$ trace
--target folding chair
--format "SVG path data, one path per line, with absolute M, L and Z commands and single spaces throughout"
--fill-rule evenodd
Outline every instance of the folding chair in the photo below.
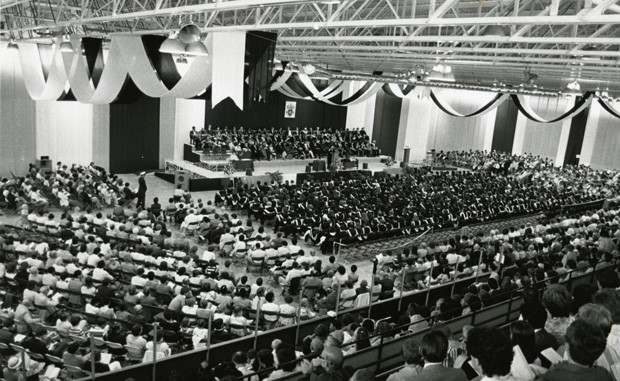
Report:
M 135 362 L 140 362 L 143 360 L 144 354 L 143 350 L 137 347 L 129 345 L 125 345 L 124 347 L 127 351 L 127 357 L 130 361 Z

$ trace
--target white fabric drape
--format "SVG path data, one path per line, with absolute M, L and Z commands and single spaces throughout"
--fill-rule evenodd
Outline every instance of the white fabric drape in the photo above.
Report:
M 284 72 L 281 76 L 277 78 L 271 86 L 270 91 L 274 91 L 278 89 L 287 82 L 293 72 Z
M 537 122 L 526 118 L 525 123 L 522 149 L 521 153 L 527 153 L 532 154 L 555 161 L 557 154 L 562 128 L 563 122 L 561 121 L 550 123 Z M 561 97 L 555 98 L 532 96 L 523 97 L 523 99 L 534 113 L 543 120 L 549 120 L 568 111 L 573 105 L 574 99 Z M 524 118 L 525 116 L 519 114 L 519 117 Z
M 113 102 L 117 97 L 125 82 L 128 74 L 123 62 L 121 49 L 117 38 L 113 38 L 110 47 L 110 51 L 107 55 L 99 83 L 96 89 L 89 75 L 85 56 L 81 52 L 82 48 L 80 39 L 76 38 L 72 38 L 71 42 L 74 49 L 73 53 L 62 53 L 65 68 L 72 91 L 77 100 L 83 103 L 106 104 Z
M 569 108 L 560 113 L 554 115 L 554 116 L 546 118 L 538 115 L 534 110 L 527 97 L 523 95 L 517 95 L 518 100 L 525 111 L 529 114 L 528 118 L 532 119 L 537 122 L 542 123 L 548 123 L 556 118 L 569 110 Z M 559 122 L 566 119 L 570 119 L 581 112 L 591 104 L 592 97 L 590 97 L 579 107 L 569 114 L 565 115 L 562 119 L 556 122 Z M 574 98 L 563 98 L 572 100 Z M 546 98 L 549 99 L 559 99 L 557 98 Z
M 463 91 L 465 97 L 471 96 L 480 102 L 479 107 L 471 109 L 470 113 L 461 113 L 457 111 L 447 102 L 442 98 L 441 94 L 445 93 L 444 89 L 434 89 L 433 91 L 437 100 L 446 111 L 453 116 L 466 117 L 470 114 L 482 108 L 489 102 L 491 102 L 496 95 L 496 93 L 473 91 Z M 480 113 L 476 114 L 476 116 L 484 115 L 494 110 L 511 96 L 504 92 L 495 103 Z
M 122 60 L 131 78 L 138 88 L 146 95 L 154 98 L 165 97 L 190 98 L 203 92 L 210 82 L 209 77 L 210 72 L 209 57 L 194 57 L 190 64 L 187 72 L 175 86 L 169 90 L 161 80 L 152 66 L 141 39 L 139 36 L 115 36 L 122 52 Z M 207 49 L 209 49 L 209 39 L 207 39 Z
M 594 140 L 594 147 L 592 154 L 591 160 L 589 164 L 595 169 L 620 168 L 620 120 L 601 108 L 598 120 L 598 127 L 596 132 L 596 136 Z
M 429 132 L 428 149 L 459 151 L 472 149 L 477 150 L 483 150 L 484 146 L 487 129 L 487 119 L 493 115 L 480 115 L 467 118 L 452 116 L 442 111 L 433 103 L 435 110 L 434 117 L 431 121 L 431 127 Z M 445 89 L 433 89 L 437 94 L 438 92 L 445 103 L 449 103 L 458 114 L 469 114 L 480 109 L 480 105 L 489 102 L 495 94 L 483 92 L 461 90 Z
M 221 32 L 213 34 L 212 49 L 210 52 L 212 59 L 212 107 L 214 107 L 225 98 L 230 97 L 240 109 L 243 109 L 244 72 L 245 68 L 244 64 L 245 60 L 245 44 L 246 36 L 245 32 Z
M 37 101 L 36 106 L 36 157 L 49 156 L 54 162 L 59 161 L 69 165 L 73 163 L 87 164 L 93 161 L 93 111 L 94 105 L 75 102 L 43 101 Z
M 18 43 L 20 59 L 24 82 L 29 94 L 33 100 L 58 100 L 68 87 L 68 82 L 61 54 L 57 43 L 52 46 L 52 58 L 47 79 L 45 79 L 41 57 L 39 53 L 39 48 L 37 44 L 22 42 Z

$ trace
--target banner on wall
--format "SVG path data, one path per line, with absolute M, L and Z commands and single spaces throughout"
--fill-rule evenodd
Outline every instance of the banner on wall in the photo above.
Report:
M 296 102 L 292 101 L 286 101 L 285 105 L 284 118 L 295 118 L 296 114 L 296 109 L 297 105 Z

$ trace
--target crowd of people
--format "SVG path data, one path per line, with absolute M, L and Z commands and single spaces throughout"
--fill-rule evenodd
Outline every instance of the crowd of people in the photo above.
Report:
M 241 157 L 248 153 L 250 158 L 257 160 L 270 160 L 278 158 L 291 158 L 304 159 L 325 157 L 334 152 L 338 153 L 340 157 L 361 156 L 378 156 L 380 152 L 375 143 L 366 133 L 364 129 L 335 130 L 299 128 L 293 130 L 289 129 L 263 129 L 257 130 L 238 128 L 214 128 L 210 126 L 197 130 L 194 126 L 190 133 L 190 142 L 203 152 L 223 152 L 230 151 Z
M 261 329 L 290 325 L 297 321 L 352 307 L 358 297 L 385 299 L 393 296 L 404 266 L 407 273 L 420 274 L 419 288 L 450 282 L 457 269 L 462 273 L 490 275 L 488 281 L 469 287 L 465 295 L 439 301 L 434 307 L 411 305 L 406 314 L 411 319 L 411 330 L 418 330 L 428 325 L 428 319 L 441 322 L 509 298 L 514 289 L 545 280 L 555 283 L 569 271 L 584 272 L 610 265 L 617 251 L 619 213 L 614 210 L 500 232 L 492 231 L 488 236 L 464 237 L 440 243 L 423 244 L 392 256 L 383 256 L 372 290 L 367 279 L 360 279 L 355 264 L 348 269 L 329 258 L 299 249 L 295 241 L 266 235 L 261 227 L 255 232 L 246 225 L 242 230 L 229 230 L 240 225 L 236 215 L 210 215 L 225 232 L 205 248 L 174 247 L 175 240 L 165 234 L 167 224 L 146 210 L 129 217 L 92 215 L 84 212 L 71 221 L 59 221 L 59 243 L 41 241 L 4 229 L 0 233 L 0 270 L 10 292 L 21 296 L 19 303 L 4 321 L 7 334 L 0 337 L 6 343 L 13 343 L 21 333 L 20 344 L 29 350 L 73 359 L 85 369 L 90 369 L 85 341 L 90 331 L 101 331 L 105 340 L 125 347 L 118 352 L 107 349 L 121 363 L 97 365 L 103 371 L 118 367 L 129 353 L 134 360 L 151 359 L 154 345 L 162 357 L 173 351 L 205 347 L 207 340 L 216 343 L 249 334 L 255 318 L 259 317 Z M 261 277 L 249 283 L 247 275 L 235 274 L 230 259 L 219 268 L 217 254 L 238 259 L 248 241 L 255 241 L 241 258 L 253 263 L 260 255 L 266 263 L 268 252 L 277 252 L 279 266 L 272 287 Z M 351 353 L 365 347 L 361 345 L 346 345 L 368 335 L 371 345 L 379 343 L 370 336 L 380 332 L 384 337 L 396 334 L 388 322 L 373 323 L 366 318 L 348 334 L 327 335 L 325 340 Z M 296 292 L 288 292 L 280 303 L 276 299 L 278 284 L 287 289 L 296 277 L 303 291 L 302 299 L 295 298 Z M 155 345 L 151 323 L 156 321 L 164 331 Z M 502 273 L 502 267 L 518 265 L 518 272 Z M 351 316 L 344 319 L 333 327 L 351 326 Z M 224 250 L 231 237 L 234 241 L 231 251 Z M 212 332 L 206 328 L 209 316 L 212 320 Z M 402 325 L 405 316 L 397 321 Z
M 617 195 L 619 186 L 618 174 L 608 177 L 607 181 L 589 182 L 591 176 L 580 177 L 569 170 L 550 169 L 539 172 L 528 181 L 521 181 L 519 177 L 484 171 L 460 171 L 433 173 L 422 171 L 400 176 L 364 177 L 354 179 L 306 180 L 299 185 L 287 181 L 281 184 L 272 183 L 240 184 L 219 192 L 215 197 L 215 204 L 245 211 L 262 223 L 273 221 L 275 230 L 288 235 L 297 234 L 320 245 L 323 252 L 331 251 L 332 244 L 336 241 L 348 243 L 422 231 L 431 227 L 440 228 L 451 228 L 479 222 L 538 212 L 559 212 L 563 206 L 583 203 Z
M 368 235 L 388 231 L 381 224 L 412 229 L 448 221 L 434 218 L 433 210 L 469 207 L 469 221 L 496 218 L 494 212 L 509 215 L 591 200 L 603 191 L 617 192 L 617 185 L 604 180 L 592 185 L 576 183 L 560 190 L 546 172 L 526 186 L 500 174 L 477 171 L 442 175 L 420 173 L 401 177 L 306 183 L 301 187 L 291 184 L 263 184 L 221 192 L 214 203 L 179 194 L 162 206 L 157 198 L 146 208 L 134 208 L 131 198 L 108 213 L 77 209 L 53 213 L 32 206 L 22 219 L 32 230 L 0 226 L 0 277 L 5 295 L 0 343 L 18 344 L 29 352 L 25 364 L 16 347 L 0 348 L 6 361 L 5 380 L 25 370 L 38 378 L 42 361 L 37 355 L 47 356 L 45 363 L 59 361 L 89 372 L 94 358 L 97 373 L 189 349 L 196 349 L 250 334 L 258 326 L 260 330 L 289 325 L 318 316 L 336 316 L 330 326 L 318 325 L 314 335 L 303 339 L 299 347 L 277 342 L 270 348 L 248 353 L 235 353 L 230 363 L 202 365 L 198 373 L 207 379 L 259 372 L 256 379 L 276 379 L 301 370 L 311 378 L 325 380 L 340 369 L 343 356 L 426 327 L 433 327 L 425 350 L 425 339 L 408 347 L 418 348 L 424 362 L 408 363 L 405 371 L 425 374 L 425 370 L 442 362 L 449 368 L 459 364 L 467 376 L 506 377 L 510 372 L 485 370 L 482 346 L 502 345 L 478 340 L 474 328 L 463 344 L 442 323 L 513 297 L 517 289 L 525 288 L 526 307 L 522 308 L 523 320 L 535 329 L 550 333 L 544 339 L 572 364 L 592 365 L 574 353 L 583 337 L 601 337 L 580 322 L 586 319 L 580 308 L 598 300 L 593 288 L 577 287 L 572 296 L 555 284 L 568 277 L 611 266 L 618 255 L 620 212 L 612 208 L 577 216 L 554 218 L 487 234 L 456 236 L 445 241 L 421 243 L 397 252 L 385 252 L 377 257 L 378 271 L 371 279 L 358 275 L 356 265 L 343 266 L 336 257 L 300 247 L 303 239 L 321 244 L 347 227 Z M 396 296 L 401 284 L 405 290 L 425 289 L 450 283 L 454 278 L 470 275 L 481 280 L 459 293 L 428 306 L 413 304 L 389 321 L 372 321 L 365 313 L 347 314 L 349 308 Z M 536 364 L 524 339 L 521 351 L 527 360 L 526 367 L 539 377 L 553 377 L 559 370 L 543 360 Z M 77 169 L 69 176 L 88 185 L 114 177 Z M 602 288 L 618 288 L 618 273 L 612 269 L 597 277 Z M 596 370 L 601 379 L 613 368 L 615 351 L 595 360 L 605 371 Z M 217 209 L 223 204 L 245 210 L 261 223 Z M 350 368 L 340 379 L 373 376 Z M 551 284 L 540 302 L 535 298 L 542 281 Z M 196 238 L 195 242 L 169 234 L 177 229 Z M 89 349 L 94 336 L 104 342 L 94 352 Z M 276 233 L 268 233 L 264 224 L 273 219 Z M 41 180 L 35 170 L 25 182 Z M 531 328 L 514 326 L 520 336 Z M 462 380 L 460 371 L 448 371 L 450 375 Z M 447 353 L 442 355 L 444 339 L 449 343 Z M 322 355 L 311 361 L 302 355 Z M 238 271 L 239 265 L 247 268 L 245 274 Z M 293 213 L 305 213 L 298 220 Z
M 31 164 L 27 174 L 21 178 L 16 177 L 12 179 L 4 178 L 0 179 L 0 208 L 26 213 L 31 210 L 48 211 L 52 206 L 65 210 L 76 208 L 87 210 L 101 209 L 123 205 L 127 205 L 140 196 L 139 189 L 132 189 L 129 183 L 125 182 L 116 175 L 109 174 L 101 167 L 92 162 L 87 167 L 75 164 L 70 166 L 59 161 L 54 169 L 47 172 Z

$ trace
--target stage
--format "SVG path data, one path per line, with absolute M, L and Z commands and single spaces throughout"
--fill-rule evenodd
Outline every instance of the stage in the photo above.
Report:
M 327 166 L 325 159 L 282 159 L 267 161 L 252 161 L 252 169 L 245 167 L 241 169 L 235 164 L 235 172 L 230 174 L 214 169 L 219 168 L 211 163 L 199 162 L 192 162 L 184 160 L 166 160 L 165 171 L 157 171 L 154 175 L 171 183 L 175 183 L 175 172 L 180 171 L 189 172 L 189 191 L 201 191 L 218 190 L 227 188 L 231 181 L 239 181 L 251 185 L 258 181 L 269 182 L 273 181 L 272 173 L 280 171 L 283 181 L 295 182 L 297 183 L 307 179 L 314 179 L 329 180 L 332 176 L 331 172 L 324 170 Z M 377 173 L 382 172 L 393 174 L 401 173 L 402 169 L 396 162 L 391 166 L 387 166 L 384 162 L 388 156 L 381 156 L 377 157 L 351 157 L 348 166 L 357 165 L 352 168 L 344 169 L 336 172 L 336 176 L 347 178 L 352 176 L 356 173 L 360 173 L 366 176 L 373 176 Z

